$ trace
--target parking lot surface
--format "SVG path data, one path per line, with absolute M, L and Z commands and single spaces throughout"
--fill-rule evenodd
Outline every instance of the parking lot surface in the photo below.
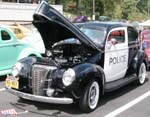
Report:
M 150 113 L 149 109 L 150 105 L 150 72 L 148 72 L 147 79 L 144 85 L 140 86 L 135 85 L 135 83 L 132 83 L 118 90 L 108 93 L 101 97 L 98 107 L 94 112 L 88 113 L 82 113 L 77 106 L 73 104 L 71 105 L 61 105 L 42 103 L 29 101 L 20 99 L 17 97 L 5 91 L 4 86 L 5 88 L 5 76 L 1 77 L 0 78 L 0 111 L 6 111 L 10 109 L 14 109 L 18 117 L 88 117 L 110 117 L 114 116 L 121 117 L 142 117 L 149 117 Z M 3 116 L 1 117 L 5 116 L 0 113 L 0 117 Z

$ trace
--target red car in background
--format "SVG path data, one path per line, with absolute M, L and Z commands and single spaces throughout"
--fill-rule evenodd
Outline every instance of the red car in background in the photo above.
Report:
M 143 41 L 143 45 L 144 49 L 147 59 L 147 65 L 149 69 L 150 67 L 150 30 L 144 30 L 140 33 L 142 34 L 140 35 Z

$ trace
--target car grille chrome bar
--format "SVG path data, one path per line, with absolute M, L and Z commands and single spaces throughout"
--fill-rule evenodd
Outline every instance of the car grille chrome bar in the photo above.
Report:
M 47 76 L 52 73 L 53 70 L 57 68 L 56 67 L 41 65 L 35 64 L 34 66 L 33 64 L 32 70 L 32 74 L 31 72 L 32 78 L 32 91 L 34 95 L 44 95 L 44 91 L 42 90 L 46 87 L 44 87 L 44 82 L 47 81 Z

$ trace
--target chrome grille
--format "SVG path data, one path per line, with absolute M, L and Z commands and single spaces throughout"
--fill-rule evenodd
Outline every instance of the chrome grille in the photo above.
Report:
M 34 95 L 44 95 L 44 91 L 43 90 L 44 86 L 44 82 L 48 80 L 46 79 L 47 75 L 53 71 L 55 68 L 56 70 L 56 67 L 41 65 L 34 65 L 32 68 L 32 74 L 31 72 L 32 78 L 32 91 Z

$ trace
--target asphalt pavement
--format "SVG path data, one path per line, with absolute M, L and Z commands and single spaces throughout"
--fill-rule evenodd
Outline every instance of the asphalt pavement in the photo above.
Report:
M 101 97 L 98 107 L 96 110 L 90 113 L 84 113 L 79 110 L 78 106 L 74 104 L 70 105 L 61 105 L 42 103 L 25 100 L 20 99 L 17 97 L 5 91 L 4 86 L 5 88 L 5 76 L 1 77 L 0 78 L 0 117 L 4 117 L 4 113 L 2 116 L 1 112 L 9 112 L 17 114 L 17 117 L 88 117 L 117 117 L 149 117 L 150 115 L 150 87 L 150 72 L 148 72 L 147 79 L 144 85 L 138 86 L 134 84 L 136 83 L 132 83 L 117 90 L 112 92 L 108 93 Z

